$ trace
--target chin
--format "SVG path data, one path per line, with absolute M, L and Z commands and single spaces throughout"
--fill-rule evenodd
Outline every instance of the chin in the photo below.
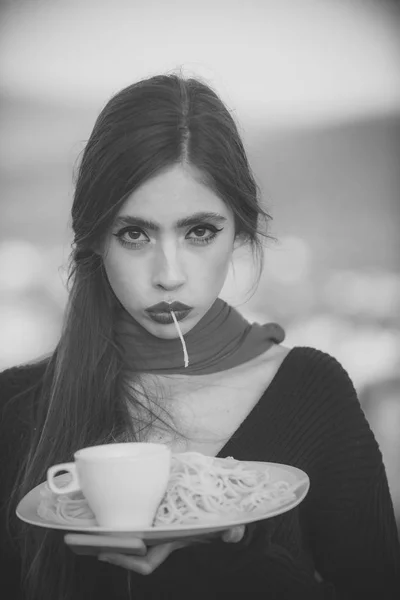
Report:
M 163 326 L 163 329 L 159 328 L 154 328 L 156 329 L 150 333 L 156 337 L 162 339 L 175 339 L 179 338 L 178 332 L 177 331 L 173 324 L 172 326 L 168 326 L 168 330 L 167 327 Z M 184 332 L 182 332 L 183 334 L 184 336 Z

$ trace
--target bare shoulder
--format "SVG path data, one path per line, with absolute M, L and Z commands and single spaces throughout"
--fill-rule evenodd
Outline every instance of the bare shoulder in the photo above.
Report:
M 270 348 L 265 352 L 255 359 L 253 367 L 255 366 L 257 369 L 264 370 L 273 370 L 277 371 L 291 350 L 291 348 L 278 344 L 280 345 L 275 345 Z
M 274 361 L 280 363 L 284 360 L 291 350 L 292 349 L 281 344 L 275 344 L 267 351 L 261 355 L 266 361 Z
M 251 381 L 250 387 L 254 386 L 256 389 L 263 390 L 267 387 L 274 377 L 292 348 L 280 345 L 273 345 L 265 352 L 253 359 L 231 370 L 224 373 L 225 376 L 229 376 L 231 380 L 246 382 L 247 387 Z

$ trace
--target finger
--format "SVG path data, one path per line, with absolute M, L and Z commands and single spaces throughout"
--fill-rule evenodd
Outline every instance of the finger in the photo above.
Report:
M 155 546 L 150 549 L 145 557 L 136 557 L 111 553 L 98 555 L 99 560 L 113 564 L 136 572 L 143 575 L 149 575 L 174 551 L 187 545 L 185 542 L 173 542 L 156 546 Z
M 105 554 L 109 552 L 114 554 L 119 553 L 131 553 L 143 556 L 147 553 L 147 548 L 144 542 L 140 538 L 132 537 L 123 537 L 108 535 L 96 535 L 69 533 L 64 536 L 65 543 L 77 554 L 99 554 L 99 552 Z
M 238 525 L 240 526 L 233 527 L 223 532 L 222 536 L 222 540 L 225 542 L 232 543 L 236 543 L 242 540 L 243 537 L 245 532 L 245 526 L 243 525 Z

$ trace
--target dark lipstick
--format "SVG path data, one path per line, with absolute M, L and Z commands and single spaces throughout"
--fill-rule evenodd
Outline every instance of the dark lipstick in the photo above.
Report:
M 170 304 L 166 302 L 161 302 L 146 309 L 146 311 L 149 315 L 151 319 L 159 323 L 164 324 L 169 324 L 173 322 L 173 318 L 170 311 L 173 311 L 177 320 L 177 321 L 181 321 L 189 314 L 192 309 L 192 307 L 179 302 L 174 302 Z

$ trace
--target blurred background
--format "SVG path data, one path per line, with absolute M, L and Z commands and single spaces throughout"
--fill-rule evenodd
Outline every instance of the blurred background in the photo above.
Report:
M 361 403 L 382 450 L 400 528 L 400 168 L 400 13 L 396 2 L 383 0 L 259 0 L 147 1 L 125 0 L 2 0 L 0 12 L 0 370 L 34 359 L 52 350 L 59 336 L 66 295 L 66 270 L 71 240 L 69 213 L 72 201 L 74 168 L 97 115 L 111 95 L 136 80 L 182 67 L 187 75 L 200 75 L 217 90 L 237 121 L 266 207 L 272 215 L 271 233 L 277 240 L 268 242 L 265 254 L 265 269 L 256 293 L 250 294 L 254 272 L 248 255 L 238 254 L 222 295 L 252 320 L 277 321 L 287 330 L 286 345 L 312 346 L 332 354 L 344 365 L 356 385 Z

